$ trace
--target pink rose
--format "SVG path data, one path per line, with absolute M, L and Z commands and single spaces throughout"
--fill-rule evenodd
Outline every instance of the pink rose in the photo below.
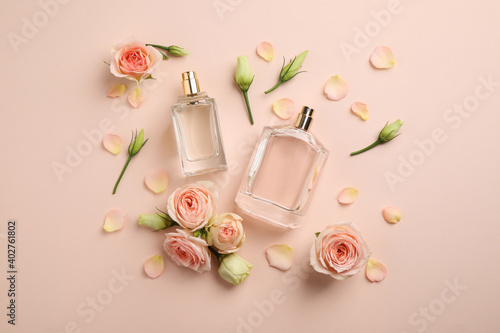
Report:
M 195 231 L 204 228 L 215 213 L 215 201 L 211 192 L 205 187 L 199 184 L 190 184 L 178 189 L 169 196 L 167 209 L 169 216 L 183 227 Z
M 211 270 L 211 255 L 207 245 L 206 241 L 201 238 L 195 237 L 193 235 L 190 231 L 179 229 L 175 232 L 167 233 L 166 238 L 163 245 L 166 252 L 177 265 L 187 267 L 200 273 Z
M 338 280 L 343 280 L 357 273 L 367 262 L 371 253 L 369 248 L 365 241 L 361 238 L 359 231 L 352 223 L 343 222 L 328 227 L 319 234 L 315 240 L 310 252 L 310 262 L 314 269 L 318 272 L 329 275 Z
M 115 46 L 116 53 L 110 63 L 110 67 L 111 73 L 118 77 L 124 77 L 131 80 L 135 80 L 139 84 L 144 79 L 154 73 L 154 72 L 160 64 L 163 58 L 162 54 L 152 46 L 146 46 L 145 43 L 137 41 L 132 38 L 121 42 Z
M 225 213 L 223 214 L 214 216 L 209 223 L 209 232 L 207 238 L 207 243 L 211 246 L 213 245 L 218 251 L 218 253 L 225 254 L 236 252 L 242 245 L 245 239 L 245 235 L 242 224 L 243 219 L 238 215 L 231 213 Z

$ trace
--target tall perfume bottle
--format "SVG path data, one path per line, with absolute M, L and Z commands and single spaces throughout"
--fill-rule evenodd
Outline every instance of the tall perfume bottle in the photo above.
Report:
M 255 149 L 235 200 L 240 208 L 261 220 L 281 227 L 294 228 L 299 226 L 300 216 L 304 216 L 309 205 L 321 171 L 328 157 L 329 152 L 318 140 L 314 135 L 308 132 L 312 122 L 313 109 L 304 106 L 298 115 L 293 126 L 275 127 L 264 127 L 260 140 Z
M 195 72 L 190 71 L 182 73 L 182 84 L 184 95 L 178 98 L 178 103 L 171 107 L 178 149 L 183 173 L 187 176 L 191 176 L 221 170 L 227 170 L 227 165 L 220 128 L 217 109 L 215 100 L 209 97 L 206 92 L 200 92 L 197 76 Z

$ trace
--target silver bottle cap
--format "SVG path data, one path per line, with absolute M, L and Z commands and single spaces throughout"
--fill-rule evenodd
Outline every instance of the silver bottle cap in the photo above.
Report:
M 198 82 L 196 73 L 192 71 L 190 71 L 182 73 L 182 84 L 183 90 L 185 95 L 192 95 L 200 92 L 199 84 Z
M 298 114 L 294 124 L 295 127 L 301 129 L 305 131 L 308 131 L 311 125 L 313 120 L 312 116 L 315 110 L 306 106 L 303 106 L 301 112 Z

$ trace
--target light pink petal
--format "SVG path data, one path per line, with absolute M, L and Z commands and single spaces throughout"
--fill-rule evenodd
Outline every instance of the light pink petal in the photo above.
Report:
M 268 42 L 262 42 L 258 44 L 257 49 L 257 53 L 260 57 L 269 62 L 270 61 L 274 58 L 274 50 L 272 44 L 271 44 Z
M 273 103 L 273 110 L 276 115 L 282 119 L 288 119 L 290 118 L 297 113 L 296 110 L 295 103 L 291 99 L 285 98 L 283 98 L 278 100 Z
M 378 47 L 374 49 L 374 50 L 370 56 L 370 61 L 372 65 L 376 68 L 380 69 L 384 69 L 391 68 L 395 64 L 396 60 L 392 51 L 389 47 L 385 46 L 378 46 Z
M 155 255 L 150 258 L 144 263 L 144 269 L 147 276 L 154 279 L 161 275 L 164 269 L 164 260 L 162 256 L 158 255 Z
M 128 98 L 127 98 L 130 105 L 135 108 L 139 108 L 142 105 L 144 98 L 142 91 L 139 87 L 136 87 L 128 96 Z
M 156 193 L 160 193 L 166 190 L 168 183 L 169 180 L 168 175 L 164 170 L 158 169 L 156 170 L 151 171 L 146 175 L 145 179 L 145 183 L 148 188 L 153 192 Z
M 342 190 L 338 196 L 338 202 L 345 205 L 353 203 L 356 199 L 358 195 L 358 191 L 356 188 L 352 187 L 347 187 Z
M 374 259 L 369 259 L 367 264 L 366 267 L 366 276 L 369 281 L 374 282 L 378 282 L 383 281 L 387 274 L 387 269 L 385 265 L 379 262 Z
M 266 257 L 268 262 L 270 266 L 282 270 L 288 270 L 292 266 L 293 260 L 293 249 L 284 243 L 279 245 L 275 245 L 269 246 L 266 250 Z
M 114 84 L 110 90 L 108 92 L 107 96 L 110 97 L 120 97 L 125 92 L 126 88 L 127 87 L 123 84 Z
M 351 106 L 351 112 L 358 116 L 363 120 L 367 120 L 369 116 L 369 112 L 366 104 L 365 104 L 361 102 L 354 102 Z
M 386 206 L 388 207 L 383 208 L 382 213 L 383 217 L 387 223 L 396 223 L 400 221 L 402 216 L 401 217 L 401 212 L 398 208 L 390 206 Z
M 119 208 L 114 208 L 107 212 L 104 223 L 103 228 L 105 231 L 109 232 L 113 232 L 122 229 L 125 224 L 127 220 L 127 216 L 123 209 Z
M 219 191 L 217 186 L 214 182 L 206 180 L 199 180 L 201 181 L 197 181 L 196 183 L 204 187 L 211 193 L 213 197 L 215 202 L 217 202 L 219 197 Z
M 336 75 L 337 76 L 332 76 L 326 83 L 324 89 L 325 94 L 326 94 L 328 99 L 336 101 L 338 101 L 342 99 L 348 94 L 349 90 L 348 84 L 340 76 Z
M 107 133 L 103 138 L 103 145 L 107 150 L 113 154 L 119 154 L 122 148 L 122 140 L 120 136 L 115 134 L 113 134 Z

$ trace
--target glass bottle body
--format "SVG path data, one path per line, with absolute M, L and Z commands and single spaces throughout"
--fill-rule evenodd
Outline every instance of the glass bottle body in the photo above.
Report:
M 327 159 L 329 152 L 317 139 L 313 134 L 292 126 L 284 127 L 264 127 L 260 140 L 255 149 L 236 198 L 236 202 L 241 209 L 254 216 L 266 222 L 282 227 L 295 228 L 299 226 L 300 217 L 305 215 L 310 202 L 323 166 Z
M 215 100 L 207 96 L 206 92 L 199 92 L 191 95 L 180 96 L 177 104 L 172 106 L 172 113 L 177 143 L 179 153 L 183 172 L 186 176 L 192 176 L 215 171 L 223 170 L 227 170 L 227 165 L 221 133 L 216 104 Z

